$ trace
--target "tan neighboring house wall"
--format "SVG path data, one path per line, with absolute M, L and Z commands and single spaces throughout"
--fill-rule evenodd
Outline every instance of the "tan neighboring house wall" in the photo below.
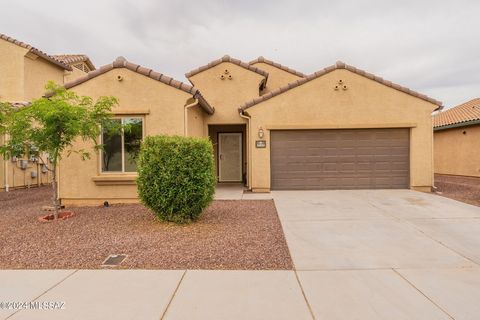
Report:
M 442 174 L 467 176 L 480 177 L 480 124 L 468 126 L 449 129 L 434 132 L 434 147 L 435 173 Z
M 115 96 L 120 103 L 113 111 L 116 117 L 133 116 L 143 118 L 143 136 L 158 135 L 174 135 L 203 136 L 204 120 L 205 111 L 198 105 L 198 100 L 192 99 L 192 94 L 161 82 L 139 73 L 123 67 L 117 67 L 79 83 L 71 85 L 71 89 L 80 95 L 86 95 L 96 99 L 102 96 Z M 101 163 L 101 153 L 91 151 L 91 159 L 83 161 L 77 155 L 73 154 L 69 157 L 64 157 L 60 163 L 59 190 L 62 203 L 66 205 L 81 205 L 100 204 L 106 201 L 113 203 L 126 203 L 138 201 L 137 188 L 135 183 L 136 173 L 124 173 L 102 172 Z M 74 145 L 74 149 L 83 148 L 92 151 L 92 144 L 78 141 Z M 188 122 L 188 129 L 184 126 Z M 141 68 L 145 71 L 149 69 Z M 98 71 L 102 71 L 101 67 Z
M 31 46 L 1 34 L 0 35 L 0 55 L 2 58 L 0 61 L 0 101 L 5 102 L 16 102 L 27 103 L 33 99 L 41 97 L 45 92 L 44 88 L 47 81 L 53 80 L 60 84 L 63 84 L 64 74 L 71 67 L 56 60 L 52 57 Z M 25 187 L 36 186 L 50 182 L 52 176 L 48 173 L 42 172 L 41 167 L 37 162 L 27 161 L 27 169 L 21 169 L 20 160 L 14 161 L 0 157 L 0 191 L 11 189 Z M 2 137 L 0 143 L 4 143 L 5 137 Z
M 24 57 L 24 96 L 23 101 L 30 101 L 42 97 L 45 93 L 45 86 L 48 81 L 54 81 L 58 84 L 64 84 L 64 76 L 65 70 L 33 54 L 29 53 Z
M 480 177 L 480 98 L 476 98 L 456 106 L 435 114 L 433 118 L 434 124 L 434 135 L 435 173 L 440 174 Z

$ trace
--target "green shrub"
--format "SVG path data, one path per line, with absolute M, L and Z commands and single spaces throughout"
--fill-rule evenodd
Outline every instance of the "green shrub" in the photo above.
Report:
M 149 136 L 143 141 L 138 159 L 138 176 L 137 181 L 139 196 L 143 204 L 153 210 L 161 220 L 179 223 L 187 223 L 196 220 L 202 212 L 212 201 L 215 190 L 216 179 L 214 170 L 213 149 L 211 141 L 205 138 L 199 138 L 175 136 Z

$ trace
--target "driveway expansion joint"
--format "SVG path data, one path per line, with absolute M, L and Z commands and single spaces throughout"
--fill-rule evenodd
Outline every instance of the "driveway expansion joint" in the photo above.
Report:
M 427 299 L 434 305 L 444 313 L 450 318 L 453 320 L 455 320 L 455 318 L 451 315 L 443 308 L 432 299 L 423 292 L 404 276 L 396 269 L 392 268 L 391 270 L 406 282 L 422 295 Z

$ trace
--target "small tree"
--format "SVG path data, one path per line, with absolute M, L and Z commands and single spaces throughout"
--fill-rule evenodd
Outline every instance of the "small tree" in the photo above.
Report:
M 6 136 L 4 145 L 0 146 L 0 152 L 6 159 L 15 156 L 35 156 L 52 174 L 52 185 L 54 213 L 54 219 L 58 218 L 59 205 L 58 194 L 57 169 L 59 161 L 63 155 L 69 156 L 72 152 L 80 155 L 83 161 L 91 156 L 89 151 L 84 149 L 73 149 L 73 144 L 76 139 L 93 142 L 93 149 L 98 150 L 101 146 L 98 139 L 101 133 L 102 127 L 107 127 L 111 130 L 120 130 L 114 127 L 111 112 L 113 106 L 117 104 L 117 100 L 113 97 L 101 97 L 95 102 L 89 97 L 78 95 L 50 81 L 46 86 L 47 96 L 36 100 L 24 107 L 17 107 L 4 103 L 0 107 L 0 133 Z

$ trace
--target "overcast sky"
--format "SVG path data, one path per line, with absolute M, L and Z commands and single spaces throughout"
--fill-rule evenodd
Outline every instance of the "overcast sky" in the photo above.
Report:
M 440 100 L 449 107 L 480 96 L 480 1 L 419 1 L 388 1 L 384 0 L 356 1 L 246 0 L 226 1 L 204 0 L 185 1 L 169 0 L 85 0 L 81 1 L 41 0 L 1 0 L 0 32 L 30 44 L 50 54 L 73 53 L 87 53 L 95 65 L 100 66 L 111 62 L 118 56 L 123 55 L 129 60 L 184 81 L 184 73 L 227 54 L 245 61 L 250 61 L 260 55 L 303 72 L 311 73 L 340 60 Z

